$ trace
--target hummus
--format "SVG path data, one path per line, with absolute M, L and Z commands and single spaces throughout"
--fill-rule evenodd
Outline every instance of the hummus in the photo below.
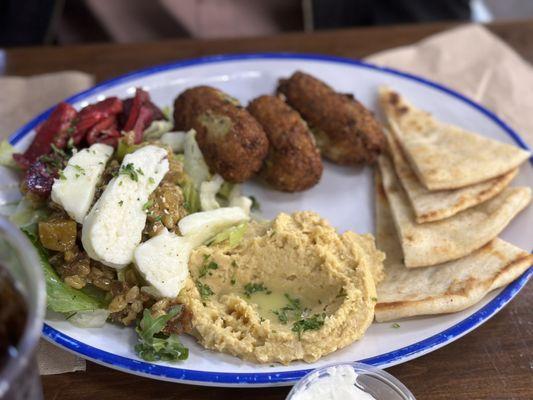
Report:
M 255 362 L 266 363 L 278 362 L 286 364 L 294 360 L 314 361 L 361 338 L 373 319 L 376 296 L 374 276 L 378 279 L 382 273 L 383 254 L 376 249 L 371 235 L 360 236 L 350 231 L 340 235 L 324 220 L 313 212 L 299 212 L 292 215 L 281 214 L 270 223 L 251 222 L 243 240 L 233 249 L 224 243 L 213 246 L 202 246 L 193 251 L 189 264 L 190 276 L 179 298 L 193 317 L 191 332 L 204 347 Z

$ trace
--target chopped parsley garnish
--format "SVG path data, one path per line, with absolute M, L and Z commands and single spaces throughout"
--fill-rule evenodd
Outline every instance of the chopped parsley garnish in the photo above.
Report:
M 218 269 L 218 264 L 213 261 L 210 262 L 205 264 L 200 268 L 199 273 L 199 278 L 201 278 L 208 274 L 209 271 Z
M 230 281 L 231 285 L 235 285 L 236 284 L 236 280 L 235 275 L 233 275 Z
M 86 173 L 84 168 L 78 165 L 72 165 L 73 168 L 80 173 L 80 174 L 85 175 Z
M 65 151 L 61 149 L 59 149 L 56 145 L 52 143 L 51 146 L 52 152 L 60 156 L 65 157 L 66 155 Z
M 67 179 L 63 172 L 61 171 L 59 171 L 59 179 L 61 180 L 65 180 Z
M 159 215 L 154 218 L 154 222 L 160 222 L 162 221 L 162 217 L 163 216 Z
M 155 179 L 153 177 L 149 177 L 148 181 L 150 184 L 154 184 L 155 183 Z
M 251 297 L 251 294 L 259 292 L 264 292 L 267 294 L 271 294 L 271 291 L 267 289 L 267 287 L 262 283 L 247 283 L 244 287 L 245 293 L 244 293 L 247 298 Z
M 303 332 L 311 330 L 318 330 L 324 325 L 326 314 L 322 313 L 323 314 L 315 314 L 308 318 L 299 320 L 294 323 L 291 330 L 297 334 L 299 339 L 300 339 Z
M 390 326 L 395 329 L 400 328 L 400 324 L 396 323 L 394 323 Z
M 378 301 L 377 297 L 371 297 L 371 299 L 373 302 L 377 302 Z
M 214 294 L 214 293 L 210 287 L 206 284 L 204 284 L 201 282 L 197 280 L 196 283 L 196 285 L 202 299 L 204 300 L 208 298 L 210 296 Z
M 124 201 L 122 200 L 121 200 L 118 202 L 119 206 L 123 206 Z
M 139 343 L 135 345 L 135 350 L 142 359 L 149 361 L 159 361 L 157 360 L 169 361 L 184 360 L 188 358 L 189 350 L 179 341 L 179 337 L 175 334 L 167 335 L 162 332 L 168 322 L 179 315 L 182 311 L 182 306 L 175 306 L 169 310 L 167 314 L 153 318 L 149 309 L 144 309 L 143 316 L 136 327 Z
M 289 319 L 289 315 L 292 314 L 293 318 L 300 318 L 302 314 L 302 308 L 300 300 L 295 298 L 291 298 L 289 294 L 284 294 L 288 301 L 288 305 L 277 310 L 272 311 L 278 318 L 281 324 L 287 324 Z
M 336 298 L 345 297 L 347 293 L 346 292 L 344 288 L 345 287 L 341 288 L 339 292 L 336 297 Z
M 235 260 L 231 260 L 233 261 L 231 263 L 232 267 L 237 268 L 238 266 Z
M 143 210 L 145 210 L 145 211 L 152 207 L 153 203 L 153 200 L 148 200 L 143 206 Z
M 143 171 L 139 168 L 135 168 L 134 164 L 133 163 L 129 163 L 127 164 L 122 166 L 119 172 L 119 175 L 128 175 L 133 181 L 137 182 L 138 180 L 138 175 L 144 175 Z

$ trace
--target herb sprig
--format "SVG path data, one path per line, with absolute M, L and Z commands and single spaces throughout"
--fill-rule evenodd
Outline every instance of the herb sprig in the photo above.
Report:
M 136 329 L 138 336 L 139 343 L 135 345 L 135 350 L 142 359 L 149 361 L 159 361 L 157 360 L 169 361 L 184 360 L 188 358 L 189 350 L 180 341 L 178 335 L 174 334 L 169 335 L 165 335 L 162 331 L 170 320 L 181 314 L 182 310 L 182 306 L 175 306 L 169 310 L 167 314 L 153 318 L 149 309 L 144 310 L 142 319 L 140 320 Z
M 246 297 L 250 298 L 253 293 L 261 292 L 265 292 L 267 294 L 271 294 L 272 292 L 262 283 L 247 283 L 244 287 L 244 293 Z
M 288 301 L 288 305 L 283 307 L 278 310 L 271 311 L 278 317 L 281 324 L 287 324 L 290 316 L 292 313 L 293 318 L 297 318 L 301 317 L 303 311 L 300 300 L 296 298 L 292 298 L 289 294 L 285 293 L 284 295 Z
M 138 182 L 139 176 L 140 175 L 144 175 L 143 171 L 139 168 L 135 168 L 134 164 L 133 163 L 129 163 L 125 165 L 124 165 L 120 168 L 119 175 L 128 175 L 133 181 Z
M 315 314 L 308 318 L 299 320 L 294 323 L 291 330 L 297 334 L 300 340 L 303 332 L 311 330 L 317 330 L 321 328 L 324 324 L 326 315 L 324 312 L 320 314 Z

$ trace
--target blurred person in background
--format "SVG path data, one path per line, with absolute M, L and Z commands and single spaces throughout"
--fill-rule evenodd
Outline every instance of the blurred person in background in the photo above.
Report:
M 466 21 L 472 19 L 472 3 L 483 4 L 481 0 L 257 0 L 0 0 L 0 47 L 25 45 L 66 44 L 89 42 L 126 42 L 145 41 L 181 37 L 211 38 L 268 35 L 286 31 L 316 30 L 365 26 L 443 21 Z

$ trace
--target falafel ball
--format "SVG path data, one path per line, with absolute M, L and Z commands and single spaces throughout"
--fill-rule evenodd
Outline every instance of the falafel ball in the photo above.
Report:
M 199 146 L 210 169 L 219 174 L 227 181 L 237 183 L 245 181 L 258 172 L 268 151 L 268 141 L 265 133 L 259 123 L 233 98 L 218 89 L 206 86 L 198 86 L 185 91 L 178 96 L 174 103 L 174 115 L 175 129 L 180 130 L 196 129 L 196 137 Z
M 380 153 L 385 147 L 385 139 L 382 128 L 371 112 L 367 109 L 351 95 L 343 94 L 336 92 L 328 85 L 316 78 L 303 72 L 297 71 L 290 78 L 279 81 L 278 92 L 284 95 L 288 103 L 299 112 L 309 125 L 316 138 L 317 144 L 324 156 L 335 163 L 342 164 L 374 163 Z
M 248 105 L 247 109 L 263 127 L 269 140 L 269 150 L 262 169 L 261 174 L 268 183 L 278 190 L 289 192 L 303 191 L 317 184 L 322 174 L 323 168 L 319 150 L 316 146 L 314 139 L 307 125 L 298 113 L 283 101 L 280 97 L 264 95 L 257 98 Z

